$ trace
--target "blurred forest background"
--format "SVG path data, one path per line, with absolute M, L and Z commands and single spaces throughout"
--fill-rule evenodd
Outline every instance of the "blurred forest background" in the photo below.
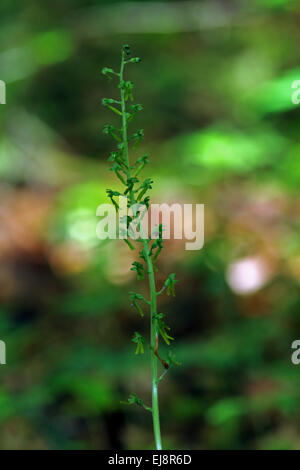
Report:
M 144 356 L 134 356 L 135 346 L 130 340 L 135 329 L 146 335 L 149 319 L 141 320 L 130 306 L 127 291 L 140 289 L 130 268 L 133 256 L 122 241 L 100 242 L 96 237 L 96 207 L 106 201 L 105 188 L 118 188 L 106 160 L 114 144 L 101 130 L 112 117 L 101 105 L 101 98 L 115 96 L 116 90 L 100 73 L 104 66 L 119 68 L 121 44 L 128 43 L 143 62 L 129 67 L 130 79 L 136 84 L 136 101 L 145 106 L 135 125 L 145 129 L 145 140 L 140 151 L 150 153 L 151 163 L 145 173 L 156 181 L 151 195 L 156 202 L 205 203 L 205 247 L 199 251 L 185 251 L 182 241 L 168 241 L 161 257 L 159 284 L 172 271 L 179 280 L 176 299 L 163 296 L 160 306 L 167 315 L 177 341 L 173 348 L 182 366 L 171 369 L 160 387 L 161 422 L 165 449 L 300 449 L 300 368 L 291 363 L 291 341 L 300 337 L 300 242 L 299 227 L 300 203 L 300 108 L 291 103 L 291 83 L 300 78 L 299 3 L 292 0 L 153 1 L 43 0 L 0 0 L 0 79 L 7 83 L 7 105 L 0 105 L 0 262 L 0 338 L 7 343 L 7 365 L 0 366 L 0 449 L 144 449 L 153 447 L 151 416 L 139 408 L 120 405 L 133 391 L 150 403 L 149 349 Z

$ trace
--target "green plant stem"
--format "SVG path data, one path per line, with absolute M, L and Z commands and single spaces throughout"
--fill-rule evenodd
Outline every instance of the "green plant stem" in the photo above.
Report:
M 158 338 L 157 322 L 155 319 L 155 315 L 157 312 L 157 298 L 153 265 L 147 240 L 145 238 L 143 241 L 144 250 L 147 263 L 150 294 L 150 311 L 150 339 L 151 361 L 152 387 L 152 415 L 154 435 L 155 444 L 157 451 L 162 449 L 160 425 L 159 413 L 158 392 L 157 359 L 154 352 Z M 121 99 L 122 121 L 122 132 L 124 147 L 125 160 L 127 167 L 127 178 L 131 177 L 130 167 L 128 147 L 127 122 L 125 96 L 125 91 L 121 86 Z M 125 54 L 123 50 L 120 71 L 120 85 L 123 81 L 125 60 Z M 135 202 L 134 195 L 131 190 L 130 195 L 131 203 Z
M 151 311 L 150 322 L 150 333 L 151 343 L 150 347 L 151 351 L 151 362 L 152 384 L 152 414 L 154 435 L 156 447 L 157 451 L 162 449 L 160 425 L 159 411 L 158 394 L 157 360 L 157 358 L 154 353 L 158 339 L 157 322 L 155 319 L 155 315 L 157 312 L 157 307 L 156 290 L 154 272 L 148 244 L 146 240 L 144 240 L 143 245 L 144 245 L 145 255 L 147 261 L 149 285 L 150 293 Z
M 129 179 L 130 175 L 129 155 L 128 148 L 127 125 L 126 109 L 125 98 L 125 91 L 123 87 L 121 87 L 121 99 L 122 121 L 122 131 L 124 148 L 125 160 L 127 167 L 127 176 Z M 122 84 L 124 77 L 125 54 L 123 50 L 122 51 L 121 65 L 120 72 L 120 84 Z

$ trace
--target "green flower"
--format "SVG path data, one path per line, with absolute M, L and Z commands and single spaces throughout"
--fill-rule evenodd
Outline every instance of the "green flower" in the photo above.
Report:
M 136 332 L 135 332 L 132 338 L 132 342 L 136 344 L 137 345 L 135 353 L 136 355 L 140 354 L 144 354 L 144 346 L 145 340 L 143 336 L 140 333 Z

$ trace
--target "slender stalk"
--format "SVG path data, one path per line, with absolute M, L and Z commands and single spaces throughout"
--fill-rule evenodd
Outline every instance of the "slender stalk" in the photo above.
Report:
M 155 314 L 157 313 L 157 307 L 156 292 L 155 279 L 152 260 L 151 259 L 148 245 L 146 239 L 143 243 L 145 251 L 147 263 L 150 294 L 151 308 L 150 327 L 151 347 L 150 345 L 151 353 L 151 362 L 152 384 L 152 414 L 154 435 L 156 447 L 157 451 L 162 449 L 160 425 L 159 411 L 158 394 L 157 362 L 157 358 L 154 353 L 158 339 L 157 322 L 155 318 Z
M 153 265 L 148 244 L 148 240 L 144 239 L 143 243 L 148 270 L 148 275 L 150 294 L 150 302 L 151 306 L 150 319 L 150 341 L 152 388 L 152 411 L 151 409 L 156 450 L 162 450 L 159 413 L 158 392 L 157 362 L 157 358 L 154 353 L 158 339 L 157 322 L 155 319 L 155 315 L 157 312 L 157 305 L 155 279 Z M 125 90 L 121 85 L 121 100 L 122 122 L 122 135 L 123 139 L 125 160 L 127 167 L 127 178 L 131 178 L 128 144 L 127 121 L 126 113 Z M 122 84 L 124 77 L 125 53 L 126 52 L 122 51 L 122 56 L 120 72 L 120 84 Z M 132 203 L 135 199 L 132 191 L 130 191 L 130 199 Z
M 130 231 L 133 227 L 139 229 L 138 237 L 132 236 L 138 242 L 142 242 L 143 249 L 139 252 L 139 256 L 143 262 L 133 261 L 131 270 L 136 271 L 138 280 L 144 279 L 144 275 L 147 274 L 150 294 L 150 301 L 140 294 L 135 292 L 130 292 L 130 298 L 132 305 L 143 318 L 144 312 L 139 302 L 143 302 L 150 307 L 150 341 L 151 363 L 152 407 L 147 406 L 137 394 L 131 393 L 127 401 L 122 403 L 129 405 L 137 404 L 152 414 L 153 427 L 156 450 L 162 450 L 159 412 L 158 385 L 165 376 L 171 365 L 181 365 L 175 359 L 175 355 L 170 351 L 165 359 L 159 355 L 159 337 L 163 339 L 168 346 L 174 338 L 169 333 L 170 328 L 164 321 L 165 314 L 157 312 L 157 296 L 161 294 L 166 290 L 166 294 L 175 296 L 175 284 L 179 281 L 175 280 L 175 273 L 169 274 L 162 288 L 157 292 L 154 271 L 154 265 L 163 247 L 163 225 L 159 224 L 157 232 L 150 235 L 144 233 L 142 225 L 143 211 L 139 210 L 135 214 L 126 215 L 126 226 L 121 229 L 131 237 Z M 128 139 L 128 122 L 134 118 L 137 112 L 143 109 L 142 105 L 133 103 L 133 82 L 124 80 L 124 73 L 125 65 L 131 63 L 137 63 L 141 61 L 139 57 L 131 57 L 129 45 L 123 45 L 122 50 L 121 64 L 119 73 L 108 67 L 103 67 L 102 72 L 107 78 L 118 77 L 121 101 L 110 98 L 102 98 L 102 104 L 121 117 L 122 125 L 118 130 L 114 125 L 106 124 L 103 129 L 103 133 L 111 135 L 118 143 L 117 150 L 110 153 L 108 160 L 115 163 L 110 168 L 124 187 L 123 193 L 109 189 L 105 190 L 117 213 L 121 207 L 114 198 L 120 196 L 128 198 L 126 203 L 129 208 L 140 206 L 149 209 L 150 199 L 146 192 L 152 188 L 153 181 L 149 177 L 142 181 L 137 177 L 148 162 L 148 156 L 144 155 L 137 158 L 133 165 L 130 165 L 129 150 L 129 143 L 132 142 L 132 148 L 135 149 L 144 137 L 143 129 L 139 129 Z M 132 337 L 132 342 L 136 344 L 135 354 L 143 354 L 145 339 L 137 330 Z M 164 372 L 158 377 L 158 360 L 164 368 Z M 122 238 L 133 251 L 135 248 L 127 238 Z M 131 101 L 128 113 L 126 106 L 127 100 Z
M 125 160 L 127 167 L 127 177 L 130 177 L 130 172 L 129 157 L 128 146 L 127 125 L 126 110 L 125 95 L 125 91 L 123 87 L 121 87 L 121 99 L 122 121 L 122 132 L 124 148 Z M 122 52 L 121 65 L 120 72 L 120 86 L 123 81 L 124 77 L 125 54 L 123 50 Z

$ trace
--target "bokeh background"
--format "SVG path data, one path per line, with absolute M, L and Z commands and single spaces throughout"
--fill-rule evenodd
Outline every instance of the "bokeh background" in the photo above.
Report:
M 205 203 L 205 246 L 201 251 L 186 252 L 181 241 L 168 241 L 159 262 L 159 284 L 173 271 L 179 280 L 176 299 L 161 297 L 160 308 L 166 313 L 177 343 L 171 346 L 182 366 L 171 369 L 160 387 L 161 421 L 165 449 L 300 449 L 300 368 L 291 363 L 291 342 L 300 337 L 300 262 L 299 225 L 300 203 L 300 108 L 291 101 L 291 83 L 300 78 L 299 26 L 300 4 L 292 0 L 187 1 L 157 1 L 43 0 L 2 0 L 0 8 L 0 78 L 7 83 L 7 105 L 0 105 L 0 305 L 0 338 L 7 343 L 7 365 L 0 366 L 0 449 L 145 449 L 153 447 L 151 416 L 140 408 L 120 405 L 133 391 L 150 403 L 149 349 L 144 356 L 134 356 L 135 346 L 129 339 L 136 330 L 147 335 L 148 319 L 140 320 L 128 302 L 128 291 L 143 289 L 129 269 L 134 256 L 121 241 L 101 242 L 96 238 L 96 207 L 106 201 L 105 188 L 118 188 L 106 160 L 114 144 L 101 130 L 112 117 L 101 105 L 101 98 L 115 95 L 116 90 L 101 74 L 102 66 L 119 67 L 121 45 L 128 42 L 144 62 L 130 67 L 130 79 L 136 84 L 136 100 L 145 106 L 136 125 L 145 129 L 145 140 L 140 151 L 149 153 L 152 162 L 144 173 L 156 181 L 151 195 L 156 202 Z

